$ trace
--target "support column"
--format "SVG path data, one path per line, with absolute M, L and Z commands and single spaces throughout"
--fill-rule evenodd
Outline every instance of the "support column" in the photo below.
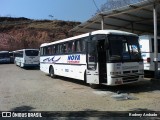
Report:
M 104 16 L 102 14 L 101 19 L 101 30 L 104 30 Z
M 153 11 L 153 15 L 154 21 L 153 19 L 154 23 L 154 63 L 155 67 L 154 65 L 155 69 L 155 73 L 154 77 L 157 78 L 158 78 L 158 46 L 157 42 L 158 44 L 157 39 L 157 11 L 156 6 L 154 3 Z

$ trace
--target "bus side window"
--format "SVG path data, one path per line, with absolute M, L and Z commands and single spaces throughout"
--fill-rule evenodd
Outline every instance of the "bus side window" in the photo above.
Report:
M 59 52 L 59 45 L 55 45 L 55 53 L 58 54 Z
M 48 46 L 48 55 L 51 55 L 52 54 L 52 50 L 51 46 Z
M 80 40 L 76 40 L 75 44 L 76 42 L 76 46 L 75 49 L 76 47 L 76 52 L 81 52 Z
M 44 49 L 44 51 L 43 55 L 46 55 L 46 47 L 42 48 Z
M 68 53 L 71 53 L 72 52 L 72 48 L 73 40 L 72 42 L 68 42 Z
M 48 55 L 48 47 L 44 47 L 44 55 Z
M 43 55 L 46 55 L 46 47 L 44 47 L 43 50 Z
M 41 47 L 40 51 L 40 55 L 43 55 L 43 47 Z
M 72 45 L 72 52 L 75 52 L 75 42 L 73 40 Z
M 42 53 L 44 55 L 45 55 L 45 51 L 43 46 Z
M 63 53 L 67 53 L 68 51 L 68 44 L 67 43 L 63 43 Z
M 83 38 L 81 41 L 81 49 L 83 52 L 86 51 L 85 40 L 86 42 L 87 38 Z
M 54 44 L 53 46 L 52 44 L 51 49 L 51 53 L 52 55 L 55 54 Z
M 49 49 L 50 48 L 46 47 L 46 55 L 49 55 Z
M 59 47 L 59 53 L 63 53 L 63 44 L 60 44 Z

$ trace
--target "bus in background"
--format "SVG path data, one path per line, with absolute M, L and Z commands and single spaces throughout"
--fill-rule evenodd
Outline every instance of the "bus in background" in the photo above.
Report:
M 39 66 L 39 50 L 37 49 L 20 49 L 22 50 L 18 50 L 14 51 L 15 61 L 14 61 L 17 66 L 24 67 L 34 67 Z
M 139 46 L 138 37 L 137 35 L 132 33 L 114 30 L 99 30 L 65 39 L 54 42 L 49 43 L 45 43 L 40 46 L 40 70 L 48 74 L 52 77 L 58 76 L 62 76 L 76 79 L 84 81 L 87 83 L 89 83 L 92 88 L 97 88 L 99 84 L 112 85 L 110 86 L 118 85 L 127 84 L 140 81 L 144 76 L 143 63 L 143 59 L 141 58 L 141 54 Z
M 142 53 L 142 57 L 144 61 L 144 70 L 146 74 L 150 74 L 149 73 L 153 75 L 154 75 L 153 72 L 155 71 L 154 62 L 154 36 L 152 35 L 141 35 L 143 36 L 139 36 L 139 40 L 140 48 Z M 160 62 L 159 64 L 160 58 L 160 37 L 157 37 L 158 45 L 157 44 L 158 48 L 158 70 L 160 70 Z
M 10 63 L 10 60 L 9 51 L 0 51 L 0 63 Z

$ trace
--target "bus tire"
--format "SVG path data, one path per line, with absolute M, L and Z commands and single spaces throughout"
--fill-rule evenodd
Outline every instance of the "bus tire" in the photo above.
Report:
M 99 84 L 93 84 L 91 83 L 89 84 L 91 88 L 95 89 L 99 88 Z
M 52 66 L 51 66 L 49 70 L 49 74 L 51 78 L 56 78 L 56 75 L 54 74 L 54 70 Z

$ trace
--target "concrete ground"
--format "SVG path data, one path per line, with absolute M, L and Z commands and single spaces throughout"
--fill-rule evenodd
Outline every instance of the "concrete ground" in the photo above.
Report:
M 142 111 L 146 113 L 152 112 L 157 113 L 157 111 L 160 111 L 160 82 L 151 82 L 151 79 L 149 78 L 141 82 L 133 84 L 120 86 L 115 86 L 111 87 L 102 85 L 99 89 L 93 89 L 88 86 L 90 85 L 85 84 L 81 81 L 76 80 L 62 77 L 60 77 L 53 79 L 46 75 L 37 68 L 31 69 L 24 69 L 20 68 L 13 64 L 1 64 L 0 67 L 0 111 L 60 111 L 65 111 L 69 112 L 78 111 L 89 111 L 93 112 L 98 111 L 107 111 L 108 115 L 110 116 L 120 113 L 124 111 L 129 115 L 130 111 Z M 87 114 L 92 114 L 91 112 Z

